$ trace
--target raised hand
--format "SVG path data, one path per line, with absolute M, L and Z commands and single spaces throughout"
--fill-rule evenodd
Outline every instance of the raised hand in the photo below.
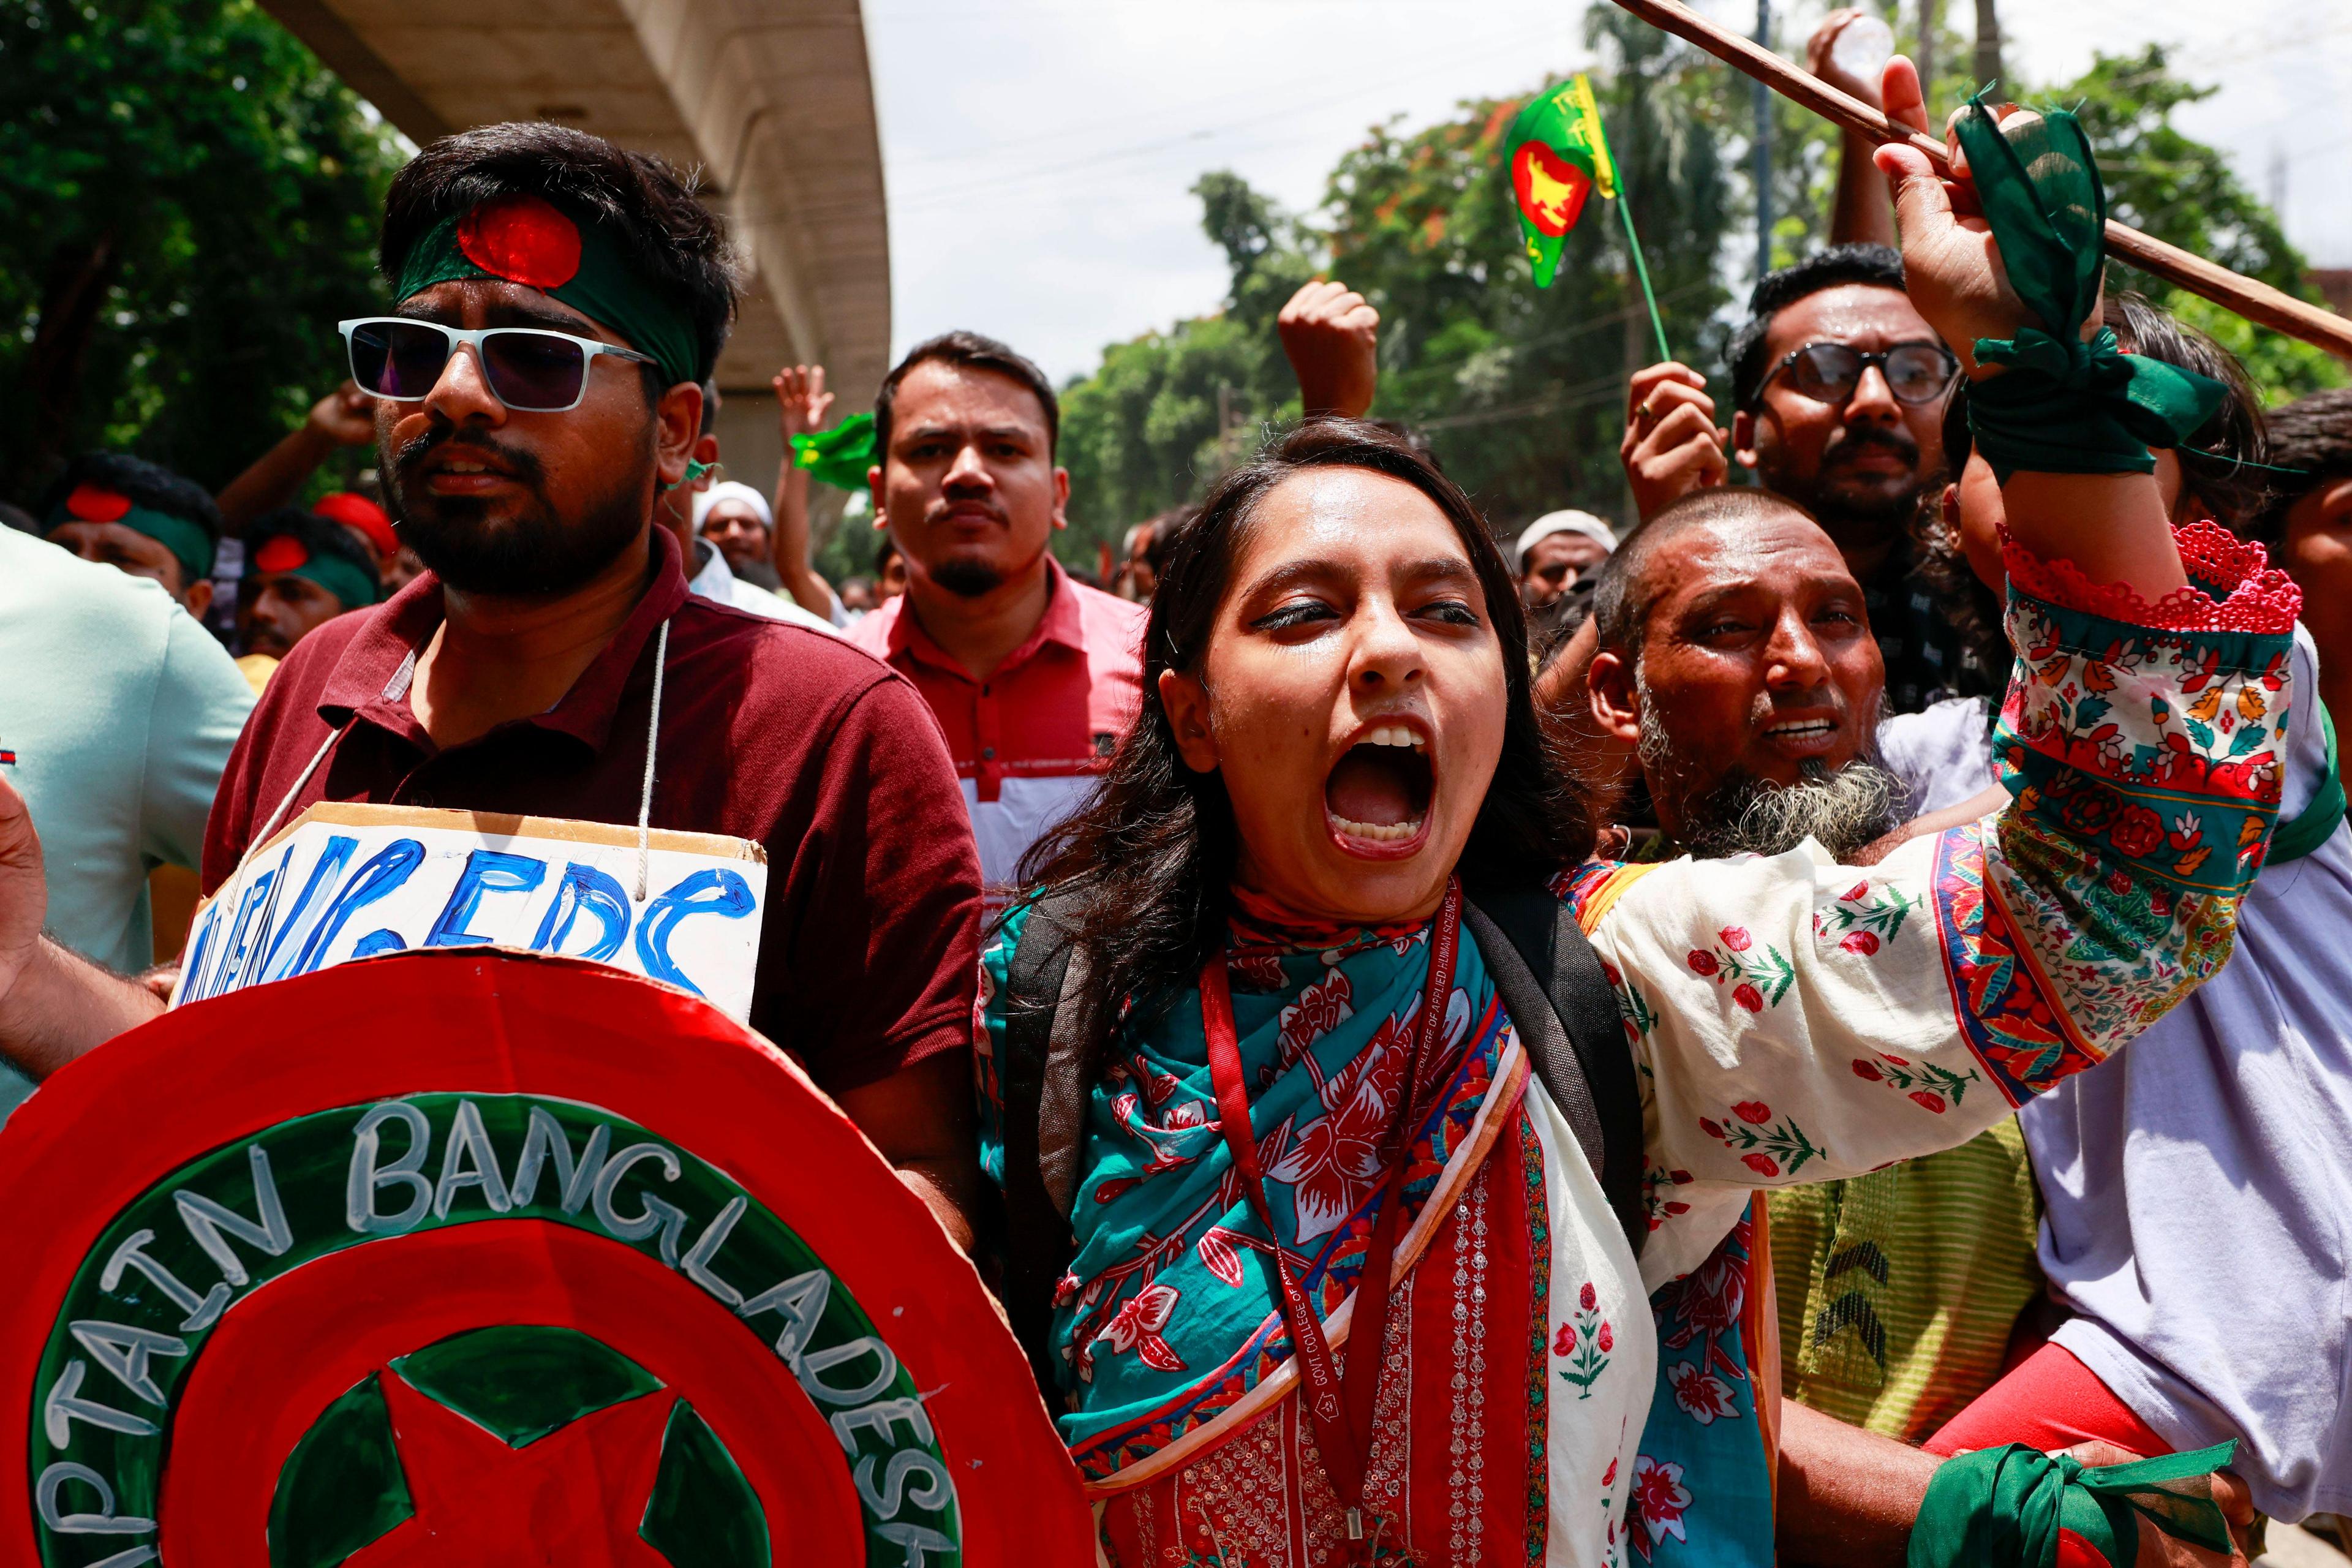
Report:
M 2011 286 L 1992 232 L 1979 208 L 1958 138 L 1947 123 L 1947 143 L 1953 165 L 1953 179 L 1939 177 L 1925 153 L 1906 142 L 1886 143 L 1876 150 L 1875 165 L 1893 181 L 1905 263 L 1906 294 L 1973 375 L 1978 373 L 1972 348 L 1979 338 L 2009 339 L 2021 327 L 2040 323 Z M 1915 66 L 1899 54 L 1888 62 L 1881 82 L 1885 109 L 1891 119 L 1919 132 L 1927 132 L 1925 105 Z M 2004 123 L 2023 111 L 2004 105 L 1998 115 Z
M 1376 391 L 1378 312 L 1362 296 L 1338 280 L 1315 280 L 1302 286 L 1279 313 L 1276 325 L 1282 346 L 1300 385 L 1306 415 L 1334 414 L 1359 418 L 1370 409 Z
M 1728 475 L 1725 444 L 1730 432 L 1715 425 L 1715 404 L 1703 389 L 1706 381 L 1698 373 L 1676 362 L 1667 362 L 1637 372 L 1630 385 L 1627 426 L 1621 442 L 1621 457 L 1640 517 L 1645 519 L 1694 489 L 1723 484 Z
M 826 427 L 835 395 L 826 390 L 824 365 L 794 365 L 780 371 L 771 381 L 780 405 L 780 424 L 788 446 L 792 436 L 812 434 Z
M 1846 70 L 1837 60 L 1835 46 L 1839 36 L 1851 25 L 1866 14 L 1861 8 L 1849 6 L 1834 9 L 1827 14 L 1809 39 L 1806 49 L 1806 69 L 1819 79 L 1868 104 L 1881 107 L 1881 83 L 1861 78 Z
M 375 440 L 374 399 L 358 389 L 355 383 L 347 379 L 339 387 L 314 404 L 306 419 L 307 428 L 336 446 L 353 446 Z

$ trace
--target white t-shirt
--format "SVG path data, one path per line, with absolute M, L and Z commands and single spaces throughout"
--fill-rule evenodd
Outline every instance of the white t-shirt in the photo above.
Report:
M 49 933 L 71 950 L 121 973 L 144 969 L 153 957 L 147 873 L 157 865 L 198 866 L 208 813 L 231 750 L 255 701 L 254 691 L 224 647 L 155 583 L 81 560 L 54 543 L 0 528 L 0 770 L 25 798 L 43 846 Z M 30 1092 L 30 1081 L 0 1062 L 0 1118 Z
M 689 591 L 718 602 L 769 618 L 791 623 L 832 635 L 838 635 L 833 623 L 810 612 L 792 599 L 733 576 L 722 553 L 708 541 L 698 539 L 693 542 L 698 567 L 688 584 Z

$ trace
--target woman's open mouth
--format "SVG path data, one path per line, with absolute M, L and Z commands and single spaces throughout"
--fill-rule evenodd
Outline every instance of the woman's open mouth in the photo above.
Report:
M 1417 721 L 1376 723 L 1339 758 L 1326 780 L 1325 795 L 1327 824 L 1335 842 L 1345 853 L 1371 859 L 1401 859 L 1417 851 L 1426 836 L 1435 782 L 1425 731 Z

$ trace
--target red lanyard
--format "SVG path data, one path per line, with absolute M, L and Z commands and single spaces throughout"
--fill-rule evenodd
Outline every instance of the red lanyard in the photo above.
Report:
M 1425 1061 L 1441 1045 L 1458 945 L 1462 896 L 1458 882 L 1450 882 L 1431 933 L 1428 979 L 1394 1113 L 1384 1142 L 1379 1206 L 1355 1295 L 1350 1349 L 1343 1379 L 1318 1316 L 1295 1277 L 1268 1205 L 1252 1128 L 1224 957 L 1213 955 L 1203 966 L 1200 984 L 1209 1061 L 1223 1135 L 1253 1211 L 1272 1239 L 1282 1312 L 1291 1337 L 1320 1457 L 1345 1514 L 1350 1541 L 1363 1542 L 1363 1497 L 1391 1298 L 1390 1277 L 1402 1209 L 1402 1189 L 1417 1091 Z

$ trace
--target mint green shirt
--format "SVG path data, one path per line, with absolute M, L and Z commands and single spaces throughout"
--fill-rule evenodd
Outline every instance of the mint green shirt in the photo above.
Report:
M 133 973 L 152 962 L 148 873 L 156 865 L 198 866 L 207 816 L 229 752 L 255 700 L 252 690 L 225 649 L 156 584 L 77 557 L 29 534 L 0 527 L 0 771 L 26 800 L 42 844 L 47 891 L 47 931 L 66 947 L 118 971 Z M 30 1080 L 0 1062 L 0 1118 L 30 1092 Z

